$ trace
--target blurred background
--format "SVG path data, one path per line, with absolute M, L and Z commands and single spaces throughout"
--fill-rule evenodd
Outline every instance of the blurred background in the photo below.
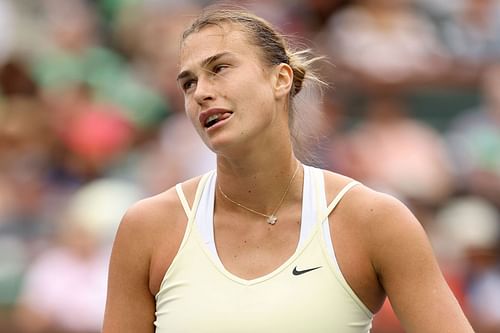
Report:
M 122 214 L 132 202 L 162 191 L 187 178 L 214 168 L 215 157 L 205 148 L 184 115 L 182 96 L 175 83 L 180 32 L 202 7 L 214 1 L 129 0 L 0 0 L 0 331 L 7 333 L 96 333 L 100 331 L 105 300 L 107 264 L 113 237 Z M 500 2 L 496 0 L 271 0 L 233 3 L 243 5 L 271 21 L 294 40 L 328 57 L 319 70 L 322 77 L 332 85 L 321 96 L 312 89 L 303 93 L 296 107 L 302 112 L 297 129 L 308 142 L 304 148 L 313 164 L 351 176 L 376 189 L 396 195 L 414 211 L 428 233 L 447 280 L 478 333 L 500 332 L 500 216 Z M 373 333 L 403 332 L 388 303 L 375 318 Z

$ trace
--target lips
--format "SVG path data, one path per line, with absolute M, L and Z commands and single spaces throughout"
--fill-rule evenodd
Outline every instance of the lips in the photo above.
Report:
M 209 128 L 213 126 L 219 122 L 228 118 L 232 115 L 232 112 L 228 110 L 218 108 L 214 108 L 208 110 L 201 113 L 200 112 L 199 118 L 200 124 L 205 128 Z

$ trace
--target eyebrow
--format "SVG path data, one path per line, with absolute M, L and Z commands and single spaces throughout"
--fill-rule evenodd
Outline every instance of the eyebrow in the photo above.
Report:
M 228 52 L 223 52 L 216 54 L 205 59 L 200 62 L 200 66 L 202 67 L 206 67 L 208 66 L 212 63 L 225 56 L 231 54 Z M 177 81 L 181 80 L 186 77 L 192 75 L 192 71 L 186 70 L 178 74 L 176 81 L 177 79 Z

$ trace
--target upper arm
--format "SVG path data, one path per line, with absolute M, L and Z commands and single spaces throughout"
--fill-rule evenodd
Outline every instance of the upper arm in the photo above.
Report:
M 150 261 L 152 252 L 150 234 L 147 221 L 143 221 L 142 213 L 143 209 L 139 203 L 128 210 L 121 222 L 114 241 L 110 262 L 108 282 L 108 289 L 103 331 L 105 333 L 148 332 L 154 332 L 154 324 L 155 302 L 154 297 L 149 290 L 149 275 Z
M 370 223 L 370 247 L 372 263 L 383 287 L 386 292 L 397 315 L 407 332 L 434 332 L 438 333 L 451 332 L 456 333 L 473 331 L 454 296 L 446 283 L 438 265 L 427 237 L 421 225 L 409 210 L 401 203 L 395 199 L 388 196 L 377 194 L 373 211 L 373 219 Z
M 140 201 L 131 207 L 122 219 L 116 235 L 110 261 L 107 298 L 104 322 L 103 333 L 138 333 L 154 332 L 154 325 L 156 304 L 154 295 L 159 288 L 164 275 L 177 252 L 183 237 L 187 220 L 175 189 L 171 189 L 157 196 Z M 186 181 L 183 187 L 188 201 L 191 206 L 199 177 Z

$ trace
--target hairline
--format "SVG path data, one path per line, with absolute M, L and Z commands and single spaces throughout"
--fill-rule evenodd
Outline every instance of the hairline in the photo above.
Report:
M 204 22 L 202 25 L 198 26 L 194 29 L 189 29 L 184 32 L 182 36 L 181 43 L 181 50 L 183 47 L 183 45 L 188 37 L 193 34 L 198 33 L 207 28 L 213 27 L 214 26 L 220 28 L 222 31 L 221 36 L 224 38 L 230 33 L 234 31 L 239 31 L 243 34 L 246 41 L 250 43 L 254 48 L 255 46 L 255 51 L 259 58 L 262 62 L 262 64 L 271 67 L 277 65 L 270 62 L 266 57 L 264 49 L 265 46 L 261 45 L 256 42 L 257 38 L 256 39 L 252 32 L 249 28 L 245 26 L 244 22 L 240 22 L 236 20 L 229 18 L 225 18 L 212 22 Z

